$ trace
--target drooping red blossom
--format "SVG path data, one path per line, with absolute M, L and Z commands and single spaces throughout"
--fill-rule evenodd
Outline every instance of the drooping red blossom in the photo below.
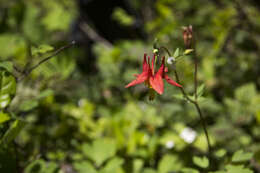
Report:
M 147 61 L 146 54 L 144 54 L 143 63 L 143 70 L 141 74 L 139 74 L 135 75 L 136 79 L 131 82 L 127 85 L 124 87 L 126 88 L 142 83 L 144 83 L 148 85 L 148 87 L 154 89 L 159 95 L 163 94 L 164 90 L 164 86 L 163 79 L 165 79 L 167 83 L 168 83 L 174 86 L 181 87 L 183 87 L 182 86 L 171 79 L 167 74 L 168 70 L 165 66 L 165 57 L 162 57 L 162 61 L 161 65 L 156 73 L 155 72 L 155 54 L 153 57 L 151 67 L 150 66 L 150 57 L 148 57 L 148 63 Z

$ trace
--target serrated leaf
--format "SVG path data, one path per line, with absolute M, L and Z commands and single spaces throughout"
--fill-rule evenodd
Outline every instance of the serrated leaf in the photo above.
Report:
M 239 162 L 248 161 L 253 157 L 253 153 L 249 152 L 244 152 L 243 150 L 239 150 L 237 151 L 236 151 L 232 157 L 232 162 Z
M 8 114 L 1 111 L 0 112 L 0 124 L 5 122 L 9 120 L 10 120 L 10 116 Z
M 1 144 L 3 144 L 7 145 L 16 138 L 19 133 L 25 125 L 26 124 L 25 121 L 19 120 L 18 119 L 14 121 L 11 126 L 4 135 L 4 136 L 1 141 Z
M 92 160 L 94 161 L 96 166 L 99 166 L 105 161 L 111 157 L 112 157 L 115 155 L 116 151 L 116 144 L 114 140 L 107 138 L 101 138 L 103 139 L 98 139 L 93 142 L 92 145 L 86 144 L 84 144 L 82 150 L 83 148 L 83 153 Z
M 12 74 L 5 70 L 1 70 L 0 68 L 0 109 L 2 109 L 8 106 L 10 103 L 16 92 L 16 80 Z
M 209 165 L 209 159 L 208 161 L 207 157 L 203 156 L 205 157 L 200 157 L 194 156 L 193 159 L 193 163 L 202 168 L 207 168 Z

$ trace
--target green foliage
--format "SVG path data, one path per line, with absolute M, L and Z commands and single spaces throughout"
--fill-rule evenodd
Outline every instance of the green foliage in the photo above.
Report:
M 101 138 L 103 139 L 98 139 L 94 141 L 92 145 L 87 144 L 83 144 L 82 148 L 83 152 L 87 157 L 93 161 L 94 161 L 95 165 L 99 167 L 102 163 L 111 157 L 115 155 L 116 150 L 116 146 L 115 142 L 111 139 Z
M 31 51 L 33 56 L 38 56 L 40 54 L 44 54 L 48 52 L 53 50 L 54 48 L 53 47 L 49 45 L 43 44 L 44 45 L 40 45 L 40 46 L 36 48 L 37 47 L 32 47 L 32 50 Z
M 16 120 L 12 123 L 10 127 L 7 131 L 3 137 L 0 142 L 1 145 L 7 145 L 15 139 L 25 125 L 25 122 L 21 120 L 17 120 L 19 119 Z
M 242 165 L 227 165 L 226 168 L 227 172 L 234 173 L 253 173 L 253 171 L 247 168 L 243 168 L 245 167 Z
M 16 80 L 14 76 L 12 74 L 5 70 L 0 68 L 0 110 L 5 108 L 10 104 L 12 99 L 14 96 L 16 92 Z M 11 66 L 7 67 L 10 71 L 10 67 Z
M 1 124 L 9 120 L 10 120 L 10 116 L 6 113 L 5 114 L 2 110 L 0 113 L 0 124 Z
M 260 16 L 259 8 L 251 1 L 196 1 L 158 0 L 154 2 L 133 0 L 128 2 L 134 7 L 127 11 L 119 7 L 112 9 L 110 17 L 132 36 L 132 30 L 138 29 L 140 23 L 145 25 L 141 30 L 145 38 L 126 39 L 127 35 L 118 40 L 111 40 L 112 48 L 100 42 L 94 42 L 91 48 L 92 52 L 86 52 L 85 45 L 80 44 L 73 48 L 67 49 L 41 65 L 22 80 L 18 80 L 25 70 L 41 61 L 67 42 L 76 27 L 79 10 L 75 1 L 65 0 L 55 1 L 51 0 L 39 1 L 34 0 L 22 1 L 14 1 L 2 0 L 0 7 L 0 157 L 0 172 L 7 173 L 20 169 L 27 173 L 53 173 L 69 171 L 83 173 L 165 173 L 172 172 L 195 173 L 203 172 L 220 173 L 249 173 L 256 172 L 260 163 L 260 126 L 259 56 L 260 44 L 259 38 L 260 30 L 259 20 Z M 148 101 L 149 92 L 145 84 L 125 89 L 125 85 L 134 79 L 133 74 L 140 74 L 144 52 L 152 56 L 154 38 L 158 38 L 157 45 L 167 47 L 176 60 L 175 66 L 167 64 L 170 77 L 174 79 L 173 67 L 177 69 L 180 78 L 180 82 L 190 98 L 194 99 L 194 63 L 193 54 L 195 50 L 199 61 L 198 72 L 198 100 L 206 120 L 213 152 L 207 156 L 207 143 L 196 108 L 185 99 L 179 89 L 165 83 L 165 92 L 160 96 L 154 93 L 155 101 Z M 196 50 L 185 49 L 183 45 L 181 27 L 189 24 L 193 25 L 193 30 L 196 41 Z M 181 134 L 186 128 L 190 128 L 196 133 L 193 141 L 187 141 Z M 159 50 L 159 55 L 168 58 L 167 52 Z M 103 21 L 93 21 L 94 29 Z M 103 37 L 101 30 L 96 31 Z M 97 9 L 97 13 L 103 12 Z M 136 11 L 135 15 L 130 11 Z
M 209 161 L 205 156 L 201 158 L 201 157 L 194 156 L 192 159 L 193 159 L 193 163 L 202 168 L 207 168 L 209 165 Z
M 232 157 L 232 162 L 239 162 L 248 161 L 253 157 L 253 153 L 249 152 L 243 152 L 243 150 L 239 150 L 237 151 L 236 151 Z
M 129 26 L 133 25 L 134 21 L 134 18 L 127 14 L 126 11 L 121 8 L 115 8 L 112 15 L 113 19 L 117 21 L 122 25 L 125 26 Z

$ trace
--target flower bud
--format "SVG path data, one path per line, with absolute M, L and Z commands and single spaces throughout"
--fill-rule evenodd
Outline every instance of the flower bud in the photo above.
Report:
M 153 53 L 156 54 L 160 51 L 157 49 L 153 49 Z
M 186 26 L 182 28 L 183 30 L 183 36 L 184 44 L 188 50 L 189 49 L 190 49 L 192 45 L 193 38 L 193 34 L 192 27 L 191 25 L 187 26 L 186 28 Z

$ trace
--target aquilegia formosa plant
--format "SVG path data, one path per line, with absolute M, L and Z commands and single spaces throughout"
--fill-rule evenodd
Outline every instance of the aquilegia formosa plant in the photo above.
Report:
M 147 61 L 147 55 L 145 54 L 144 53 L 143 64 L 143 70 L 141 74 L 134 75 L 136 76 L 136 79 L 131 82 L 127 85 L 125 87 L 127 88 L 144 82 L 148 87 L 148 88 L 152 88 L 154 90 L 159 94 L 163 94 L 164 90 L 164 86 L 163 79 L 164 79 L 170 84 L 174 86 L 181 87 L 183 87 L 182 86 L 171 79 L 167 74 L 168 70 L 166 66 L 165 68 L 165 57 L 162 57 L 161 61 L 161 65 L 157 72 L 155 74 L 155 60 L 156 54 L 154 54 L 152 61 L 151 68 L 150 65 L 150 57 L 148 56 L 148 64 Z
M 207 141 L 209 154 L 210 152 L 210 144 L 209 137 L 206 126 L 206 121 L 205 121 L 201 110 L 198 101 L 197 84 L 198 86 L 197 73 L 197 66 L 198 66 L 195 48 L 195 40 L 193 36 L 193 30 L 191 25 L 187 27 L 183 27 L 183 38 L 186 49 L 183 55 L 177 55 L 177 57 L 180 56 L 184 56 L 192 52 L 193 52 L 194 64 L 195 64 L 194 75 L 194 99 L 187 94 L 182 86 L 179 84 L 180 82 L 176 69 L 174 69 L 173 68 L 177 83 L 170 78 L 167 74 L 168 70 L 165 66 L 165 57 L 162 57 L 161 62 L 162 62 L 160 67 L 156 73 L 155 72 L 155 65 L 157 56 L 156 52 L 154 55 L 152 61 L 151 68 L 150 65 L 150 57 L 148 57 L 148 64 L 147 61 L 146 54 L 144 54 L 143 65 L 143 70 L 141 74 L 135 75 L 136 79 L 131 82 L 127 85 L 125 87 L 127 88 L 141 83 L 145 83 L 148 87 L 148 88 L 152 89 L 161 95 L 164 91 L 164 87 L 163 80 L 164 79 L 171 85 L 179 87 L 185 99 L 194 105 L 201 120 Z M 170 62 L 172 58 L 169 50 L 165 47 L 158 48 L 154 47 L 157 51 L 161 49 L 163 49 L 168 53 Z M 153 100 L 153 96 L 149 98 Z M 178 52 L 180 51 L 175 50 Z

